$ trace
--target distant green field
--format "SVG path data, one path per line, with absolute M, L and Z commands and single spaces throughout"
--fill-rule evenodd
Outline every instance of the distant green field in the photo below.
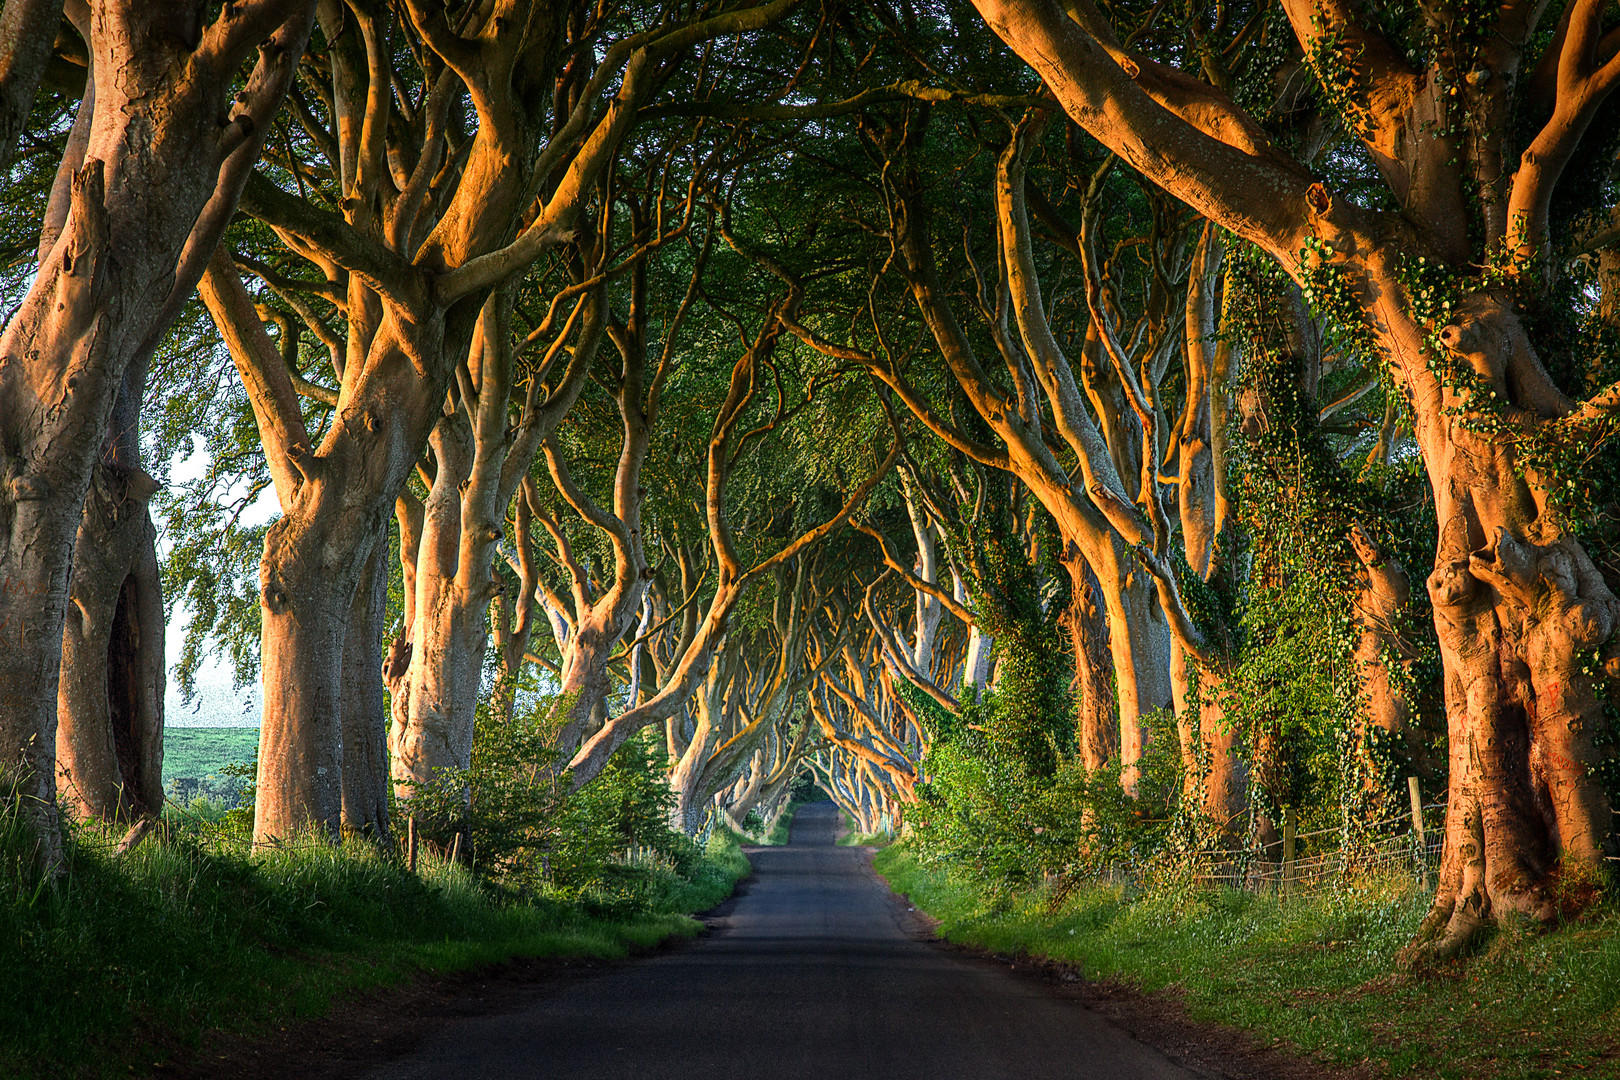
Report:
M 164 788 L 184 802 L 199 794 L 218 796 L 235 787 L 234 782 L 220 782 L 219 773 L 224 766 L 235 763 L 251 763 L 255 758 L 260 730 L 255 727 L 171 727 L 164 728 Z

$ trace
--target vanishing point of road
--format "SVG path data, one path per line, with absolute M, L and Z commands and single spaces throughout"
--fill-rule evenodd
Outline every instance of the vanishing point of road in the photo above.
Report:
M 529 1080 L 1050 1080 L 1192 1080 L 1197 1077 L 1089 1011 L 997 966 L 961 959 L 908 935 L 895 900 L 873 872 L 863 849 L 834 846 L 838 818 L 832 803 L 800 807 L 788 846 L 749 851 L 756 875 L 710 936 L 687 947 L 538 994 L 518 1012 L 459 1020 L 426 1039 L 413 1053 L 369 1075 L 375 1080 Z

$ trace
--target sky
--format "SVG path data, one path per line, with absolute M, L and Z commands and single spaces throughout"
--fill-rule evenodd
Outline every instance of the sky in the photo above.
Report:
M 236 687 L 233 667 L 221 657 L 206 657 L 196 672 L 195 693 L 189 704 L 182 700 L 173 671 L 179 659 L 189 613 L 182 604 L 177 603 L 166 629 L 167 677 L 164 712 L 166 727 L 216 727 L 259 726 L 262 698 L 257 683 L 245 688 Z M 199 442 L 194 442 L 190 454 L 176 456 L 171 463 L 169 483 L 176 486 L 204 475 L 208 462 Z M 242 523 L 249 526 L 263 524 L 280 512 L 273 491 L 267 488 L 242 515 Z M 158 543 L 160 561 L 168 556 L 168 544 L 160 528 Z

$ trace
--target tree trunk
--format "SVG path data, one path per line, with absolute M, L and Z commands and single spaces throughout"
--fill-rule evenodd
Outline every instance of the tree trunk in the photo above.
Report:
M 559 681 L 561 700 L 566 707 L 556 744 L 565 760 L 570 757 L 602 726 L 602 716 L 612 684 L 608 664 L 624 636 L 625 626 L 617 611 L 600 611 L 594 604 L 578 622 L 564 650 Z M 628 708 L 633 709 L 638 705 L 632 701 Z
M 342 828 L 345 835 L 367 835 L 386 848 L 390 837 L 389 800 L 388 717 L 381 669 L 388 582 L 386 545 L 378 537 L 352 602 L 344 646 L 342 685 Z
M 1064 562 L 1071 581 L 1071 603 L 1062 620 L 1069 634 L 1075 661 L 1074 689 L 1076 698 L 1077 736 L 1081 759 L 1088 772 L 1096 772 L 1118 758 L 1121 729 L 1112 678 L 1113 670 L 1109 649 L 1109 629 L 1100 602 L 1100 588 L 1084 559 L 1075 558 Z
M 86 503 L 70 588 L 70 601 L 65 623 L 58 703 L 57 754 L 59 789 L 82 817 L 108 821 L 127 820 L 161 810 L 165 624 L 155 546 L 156 535 L 139 490 L 151 491 L 149 476 L 121 478 L 103 464 Z
M 307 538 L 295 543 L 288 535 L 289 518 L 282 518 L 268 532 L 261 564 L 261 657 L 263 708 L 256 779 L 254 843 L 267 844 L 294 840 L 313 829 L 335 837 L 341 833 L 345 634 L 361 567 L 352 567 L 353 554 L 361 542 L 348 543 L 348 537 L 330 537 L 318 545 Z
M 145 390 L 145 363 L 136 363 L 127 372 L 82 513 L 75 551 L 63 637 L 57 736 L 58 787 L 82 817 L 110 821 L 161 812 L 165 625 L 153 527 L 146 505 L 158 485 L 141 467 L 140 416 Z
M 1449 415 L 1456 392 L 1446 387 L 1438 408 L 1421 412 L 1416 431 L 1428 466 L 1441 528 L 1435 569 L 1427 581 L 1445 670 L 1445 697 L 1450 743 L 1450 774 L 1445 846 L 1438 895 L 1421 937 L 1433 939 L 1441 955 L 1466 947 L 1486 921 L 1514 910 L 1547 921 L 1565 904 L 1578 905 L 1600 877 L 1604 856 L 1615 854 L 1614 811 L 1594 767 L 1607 756 L 1599 747 L 1610 726 L 1605 714 L 1604 680 L 1620 673 L 1620 604 L 1578 540 L 1554 524 L 1539 492 L 1516 473 L 1510 447 L 1469 431 Z M 1511 346 L 1518 319 L 1504 306 L 1488 302 L 1476 306 L 1443 332 L 1442 339 L 1463 355 L 1490 328 L 1509 328 L 1496 339 Z M 1509 371 L 1512 357 L 1490 356 L 1495 371 Z
M 479 666 L 469 671 L 462 638 L 467 614 L 456 584 L 462 527 L 462 489 L 470 474 L 473 456 L 472 433 L 460 413 L 441 418 L 430 437 L 436 469 L 423 510 L 420 538 L 416 547 L 409 667 L 404 677 L 405 691 L 396 703 L 390 740 L 395 795 L 407 803 L 420 785 L 433 785 L 438 770 L 469 768 L 482 655 L 479 649 Z M 484 611 L 481 603 L 474 614 L 481 639 Z
M 965 687 L 972 686 L 976 688 L 976 693 L 981 693 L 989 684 L 994 641 L 992 636 L 986 634 L 975 624 L 970 627 L 960 684 L 959 694 L 965 694 Z M 967 604 L 970 600 L 965 584 L 953 568 L 953 596 L 958 603 Z
M 517 579 L 516 589 L 503 589 L 492 604 L 491 616 L 497 665 L 496 682 L 490 707 L 493 718 L 500 723 L 510 722 L 514 715 L 519 684 L 532 633 L 538 605 L 536 594 L 538 580 L 534 557 L 530 500 L 535 494 L 534 480 L 525 476 L 515 500 L 515 521 L 512 539 L 515 556 L 508 559 Z
M 1389 755 L 1399 753 L 1398 762 L 1411 765 L 1423 756 L 1409 729 L 1414 710 L 1404 691 L 1405 682 L 1395 672 L 1407 673 L 1416 657 L 1415 645 L 1401 632 L 1399 619 L 1410 602 L 1410 581 L 1400 561 L 1385 555 L 1357 525 L 1349 537 L 1361 564 L 1358 595 L 1353 608 L 1356 638 L 1354 653 L 1362 702 L 1353 750 L 1361 795 L 1351 812 L 1363 822 L 1370 823 L 1396 817 L 1396 794 L 1386 772 L 1396 763 Z
M 58 175 L 70 211 L 31 288 L 0 337 L 0 443 L 5 446 L 0 522 L 0 783 L 38 837 L 37 860 L 52 871 L 62 862 L 55 797 L 57 709 L 72 554 L 94 468 L 126 370 L 149 353 L 174 319 L 224 228 L 308 35 L 308 4 L 261 4 L 202 25 L 201 8 L 182 18 L 167 5 L 108 2 L 96 3 L 82 29 L 90 49 L 96 97 L 86 140 L 68 144 L 83 160 L 64 159 Z M 243 59 L 262 42 L 259 64 L 232 105 Z
M 715 657 L 702 685 L 692 699 L 695 722 L 694 730 L 680 758 L 669 771 L 668 782 L 675 796 L 671 809 L 671 826 L 692 837 L 700 832 L 707 816 L 709 795 L 705 793 L 703 782 L 705 771 L 716 747 L 723 741 L 726 705 L 725 692 L 732 682 L 724 673 L 729 666 L 730 649 Z
M 1242 755 L 1242 734 L 1226 723 L 1220 702 L 1224 687 L 1218 674 L 1199 669 L 1179 643 L 1173 646 L 1171 673 L 1175 688 L 1174 708 L 1180 740 L 1183 769 L 1183 801 L 1200 812 L 1212 839 L 1222 847 L 1234 847 L 1243 839 L 1243 817 L 1248 807 L 1248 767 Z
M 1146 736 L 1140 719 L 1146 714 L 1172 704 L 1172 688 L 1169 674 L 1171 635 L 1147 572 L 1133 564 L 1131 553 L 1117 536 L 1112 537 L 1112 557 L 1095 569 L 1107 616 L 1108 642 L 1118 695 L 1119 745 L 1122 770 L 1121 783 L 1127 792 L 1134 792 L 1140 776 L 1140 763 Z
M 290 440 L 277 466 L 287 471 L 276 481 L 285 514 L 267 532 L 261 564 L 261 663 L 264 697 L 255 817 L 255 843 L 271 843 L 315 828 L 335 837 L 341 833 L 345 639 L 356 592 L 411 471 L 433 414 L 425 400 L 443 401 L 444 387 L 419 378 L 409 357 L 443 357 L 445 322 L 431 317 L 402 327 L 391 315 L 385 318 L 365 362 L 371 376 L 359 382 L 316 452 Z M 222 331 L 232 323 L 205 283 L 205 298 Z M 261 434 L 281 438 L 267 411 L 260 419 Z M 252 372 L 232 343 L 239 369 Z M 255 410 L 264 408 L 261 396 L 255 395 Z M 461 328 L 470 335 L 471 317 Z M 402 545 L 409 534 L 402 522 Z
M 111 822 L 161 811 L 165 625 L 153 526 L 145 505 L 156 483 L 137 467 L 129 472 L 106 460 L 99 466 L 81 519 L 64 629 L 56 740 L 59 791 L 72 802 L 79 816 Z

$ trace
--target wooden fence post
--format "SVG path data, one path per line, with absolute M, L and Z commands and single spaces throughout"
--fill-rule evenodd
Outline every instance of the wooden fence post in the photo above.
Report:
M 1407 781 L 1414 835 L 1418 846 L 1419 875 L 1421 887 L 1425 889 L 1429 888 L 1429 877 L 1426 859 L 1427 855 L 1426 834 L 1422 813 L 1422 803 L 1418 777 L 1409 775 Z
M 1294 881 L 1296 856 L 1296 811 L 1292 806 L 1284 809 L 1283 846 L 1283 861 L 1280 890 L 1285 895 L 1292 894 Z
M 414 874 L 417 869 L 417 858 L 418 844 L 415 818 L 411 815 L 407 822 L 407 868 L 409 872 Z

